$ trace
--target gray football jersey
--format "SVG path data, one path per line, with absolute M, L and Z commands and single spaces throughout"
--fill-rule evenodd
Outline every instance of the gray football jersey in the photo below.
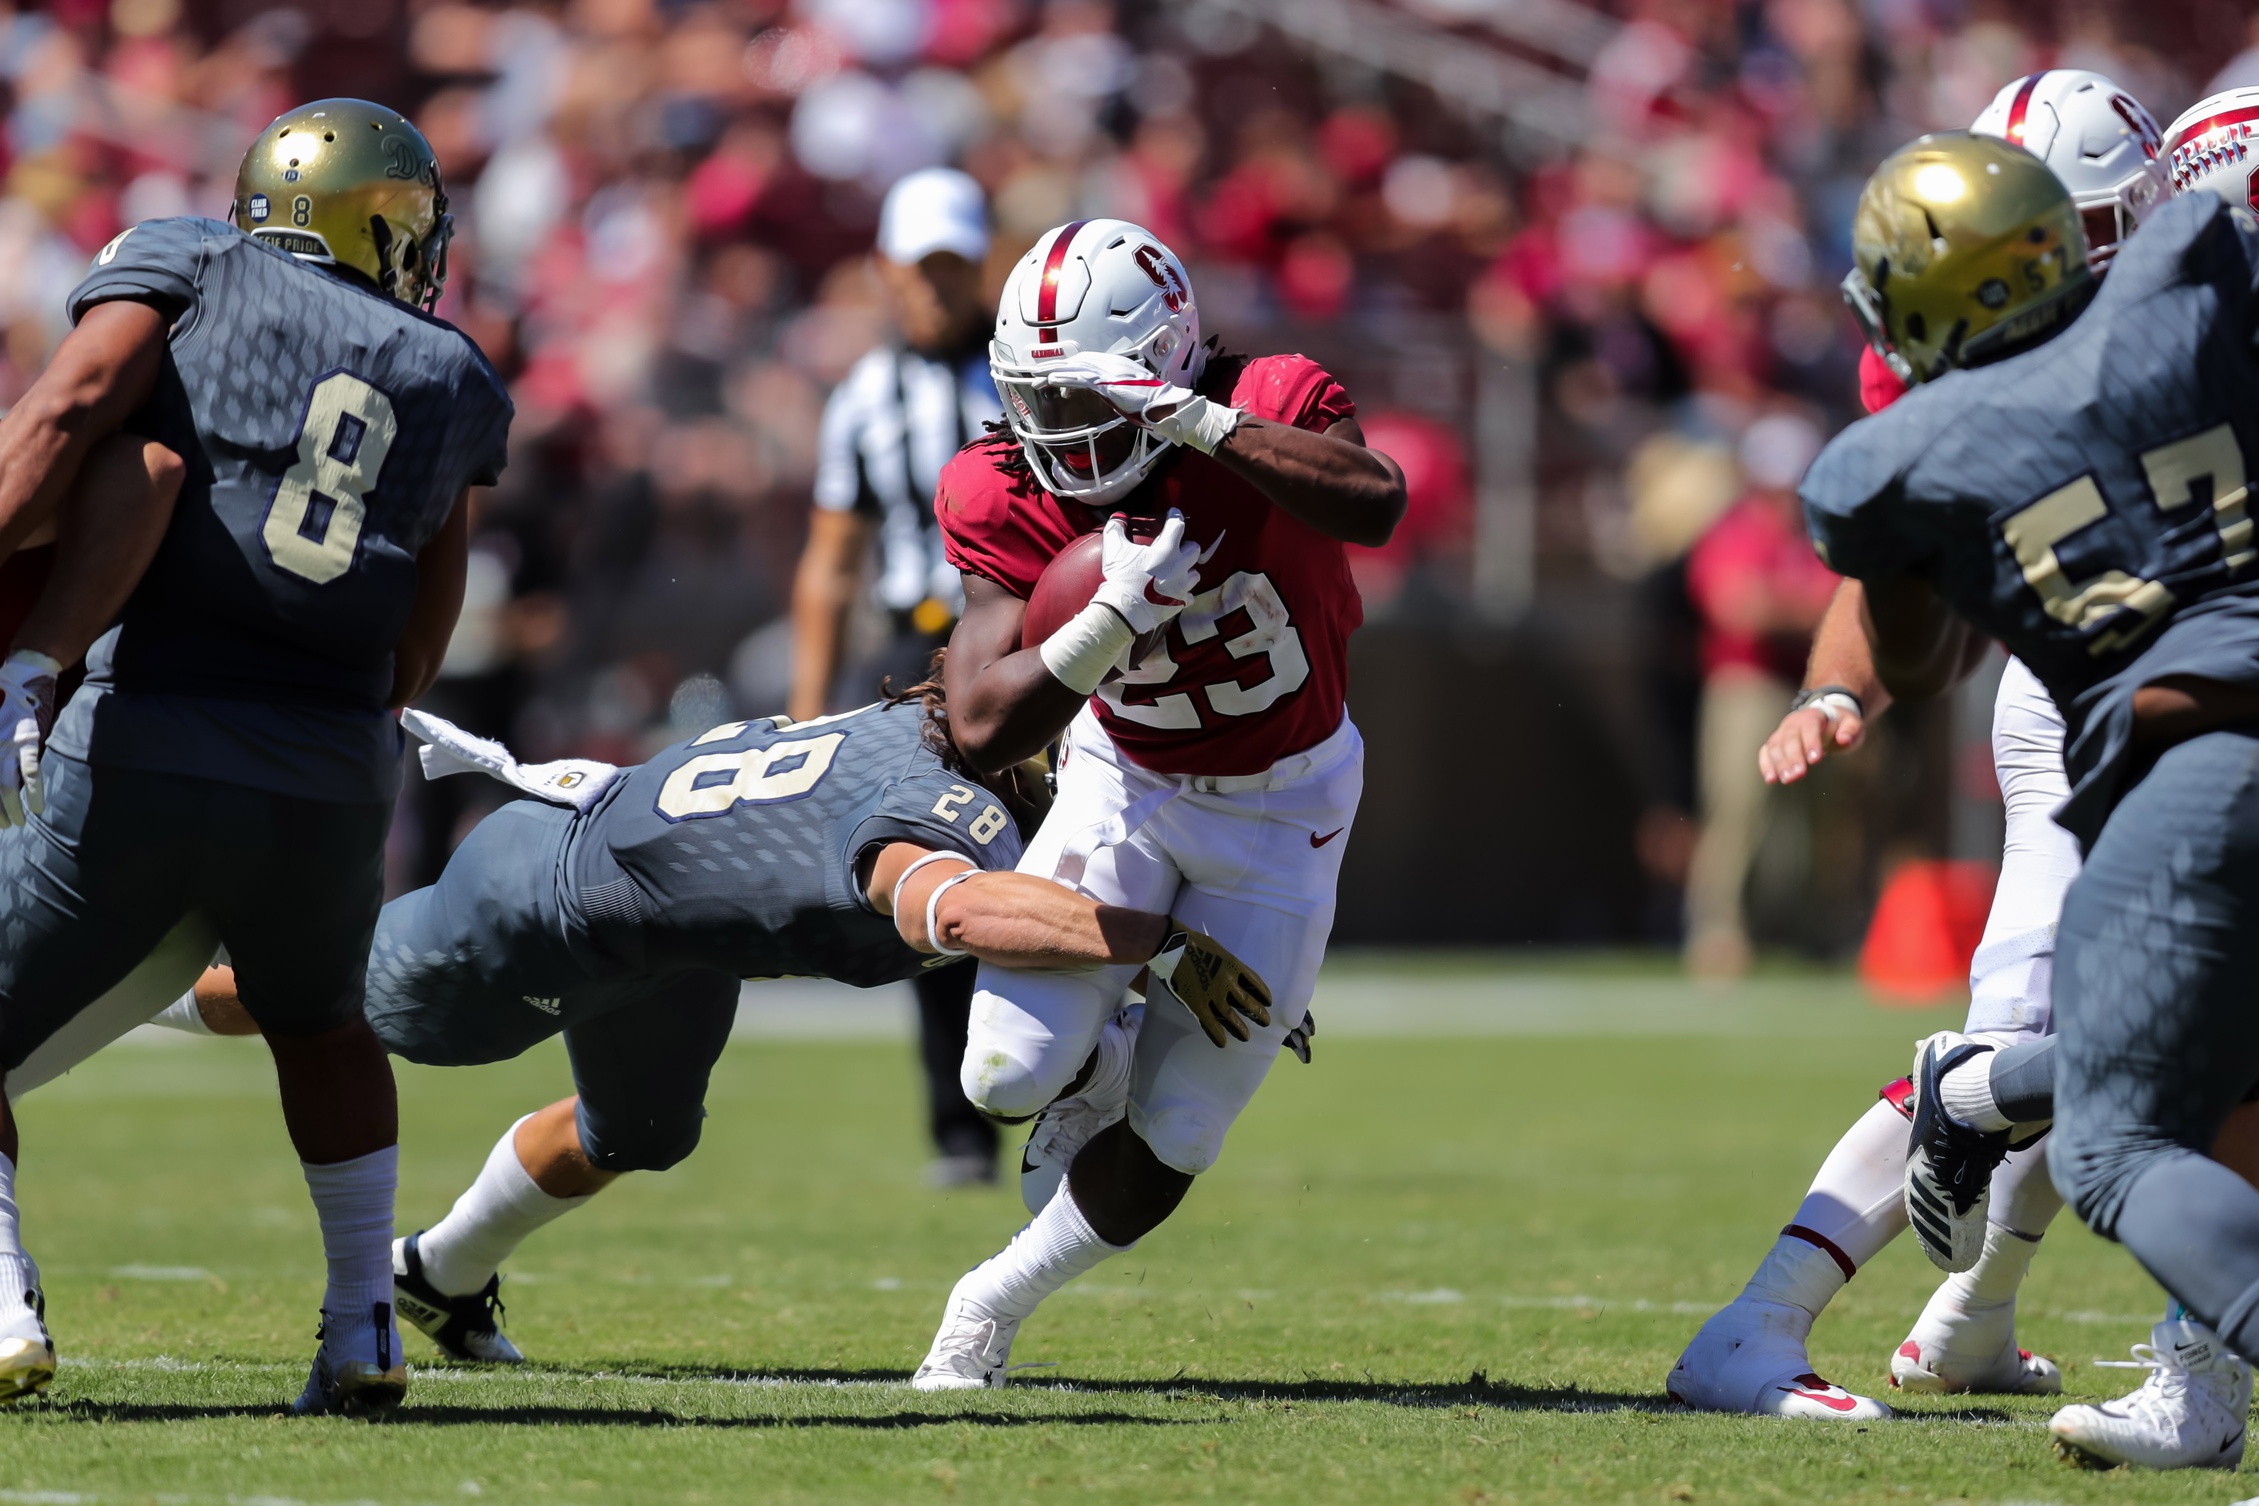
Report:
M 665 750 L 621 779 L 577 829 L 567 861 L 569 884 L 595 935 L 610 949 L 655 970 L 708 967 L 743 977 L 823 976 L 865 987 L 907 978 L 935 960 L 902 942 L 893 920 L 873 912 L 857 878 L 858 862 L 873 849 L 896 840 L 960 854 L 984 869 L 1007 870 L 1018 864 L 1022 839 L 1002 801 L 973 781 L 947 769 L 923 738 L 925 715 L 916 705 L 879 705 L 803 723 L 732 722 Z
M 2074 791 L 2055 819 L 2091 845 L 2134 768 L 2132 698 L 2139 687 L 2177 674 L 2259 687 L 2259 565 L 2245 483 L 2259 459 L 2259 220 L 2204 193 L 2167 203 L 2124 243 L 2099 294 L 2068 329 L 2042 346 L 1991 366 L 1947 374 L 1837 435 L 1801 483 L 1808 527 L 1823 556 L 1839 573 L 1873 582 L 1907 574 L 1926 582 L 1962 616 L 2004 644 L 2038 676 L 2067 721 L 2066 766 Z
M 497 376 L 470 340 L 445 322 L 259 242 L 220 220 L 184 218 L 143 222 L 107 245 L 68 302 L 74 322 L 96 303 L 123 298 L 148 302 L 175 320 L 155 392 L 126 427 L 172 446 L 188 471 L 166 538 L 116 626 L 89 654 L 89 687 L 67 711 L 55 745 L 91 762 L 194 775 L 328 801 L 390 800 L 397 787 L 402 736 L 386 709 L 396 644 L 418 590 L 416 560 L 466 485 L 492 484 L 502 470 L 512 407 Z

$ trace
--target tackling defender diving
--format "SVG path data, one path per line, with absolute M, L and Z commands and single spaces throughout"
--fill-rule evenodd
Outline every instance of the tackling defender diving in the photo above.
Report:
M 512 802 L 478 824 L 434 884 L 386 905 L 370 949 L 367 1018 L 388 1051 L 419 1064 L 450 1066 L 505 1060 L 561 1033 L 578 1092 L 514 1122 L 444 1220 L 393 1245 L 397 1309 L 455 1359 L 507 1363 L 521 1357 L 499 1327 L 499 1267 L 524 1239 L 630 1170 L 663 1170 L 688 1156 L 700 1140 L 708 1076 L 731 1031 L 742 979 L 805 975 L 876 987 L 970 958 L 1012 969 L 1080 969 L 1114 964 L 1183 975 L 1181 995 L 1196 1011 L 1261 1010 L 1264 984 L 1216 941 L 1157 915 L 1097 903 L 1060 884 L 1010 871 L 1049 798 L 1039 771 L 975 776 L 950 746 L 938 685 L 923 685 L 857 711 L 796 723 L 782 717 L 724 724 L 627 770 L 577 760 L 523 770 L 498 746 L 412 712 L 430 771 L 479 767 L 544 798 Z M 225 968 L 214 970 L 174 1015 L 228 1035 L 254 1031 Z

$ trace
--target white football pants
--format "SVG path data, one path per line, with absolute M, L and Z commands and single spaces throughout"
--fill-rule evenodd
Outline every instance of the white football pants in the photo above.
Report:
M 2006 663 L 1996 699 L 1992 739 L 1995 768 L 2005 807 L 2004 845 L 1999 881 L 1982 940 L 1972 962 L 1972 997 L 1966 1033 L 2027 1038 L 2047 1034 L 2051 1027 L 2051 975 L 2056 926 L 2066 892 L 2081 868 L 2077 841 L 2051 818 L 2070 793 L 2064 766 L 2065 722 L 2043 687 L 2019 659 Z
M 24 1062 L 5 1076 L 5 1093 L 11 1102 L 68 1071 L 138 1026 L 148 1022 L 180 998 L 215 959 L 219 947 L 216 929 L 199 913 L 191 912 L 118 984 L 73 1017 L 38 1046 Z
M 1162 1162 L 1189 1175 L 1206 1171 L 1219 1156 L 1225 1134 L 1260 1085 L 1287 1034 L 1306 1014 L 1335 912 L 1336 879 L 1362 788 L 1363 744 L 1348 717 L 1328 739 L 1253 776 L 1166 776 L 1137 767 L 1118 750 L 1086 707 L 1065 735 L 1055 803 L 1018 870 L 1057 880 L 1102 903 L 1164 913 L 1217 939 L 1261 976 L 1272 992 L 1272 1023 L 1220 1049 L 1211 1044 L 1188 1011 L 1164 995 L 1149 1006 L 1135 1049 L 1128 1121 Z M 1081 1069 L 1141 967 L 1135 964 L 1071 973 L 1022 972 L 980 967 L 961 1082 L 973 1104 L 1002 1118 L 1026 1118 L 1048 1106 Z

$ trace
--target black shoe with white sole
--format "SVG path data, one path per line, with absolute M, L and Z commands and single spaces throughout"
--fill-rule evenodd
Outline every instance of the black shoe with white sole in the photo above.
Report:
M 1935 1041 L 1926 1046 L 1917 1064 L 1914 1114 L 1904 1181 L 1904 1204 L 1919 1245 L 1933 1264 L 1950 1273 L 1971 1270 L 1983 1251 L 1991 1178 L 2010 1148 L 2011 1131 L 1979 1131 L 1953 1118 L 1940 1103 L 1939 1084 L 1945 1073 L 1993 1047 L 1976 1043 Z
M 496 1274 L 476 1293 L 453 1297 L 438 1291 L 425 1275 L 418 1245 L 423 1230 L 393 1244 L 395 1306 L 397 1313 L 427 1335 L 450 1358 L 460 1362 L 486 1364 L 523 1364 L 524 1356 L 499 1328 L 504 1309 L 498 1298 L 500 1275 Z

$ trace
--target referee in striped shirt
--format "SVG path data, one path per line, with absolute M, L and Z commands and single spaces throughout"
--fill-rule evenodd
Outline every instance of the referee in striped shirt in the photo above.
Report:
M 868 352 L 832 393 L 822 420 L 810 532 L 793 586 L 793 686 L 787 712 L 802 720 L 873 699 L 882 676 L 902 686 L 924 679 L 933 651 L 945 644 L 962 606 L 960 576 L 944 555 L 933 504 L 940 471 L 956 451 L 1002 414 L 986 360 L 990 308 L 982 284 L 989 237 L 985 199 L 975 180 L 953 169 L 933 168 L 907 175 L 892 187 L 882 207 L 875 263 L 892 301 L 901 339 Z M 923 973 L 916 981 L 932 1134 L 938 1154 L 928 1178 L 941 1187 L 995 1181 L 998 1131 L 964 1099 L 959 1077 L 976 970 L 958 964 Z M 866 563 L 875 563 L 874 598 L 892 626 L 889 641 L 876 658 L 841 673 L 846 620 L 863 585 Z

